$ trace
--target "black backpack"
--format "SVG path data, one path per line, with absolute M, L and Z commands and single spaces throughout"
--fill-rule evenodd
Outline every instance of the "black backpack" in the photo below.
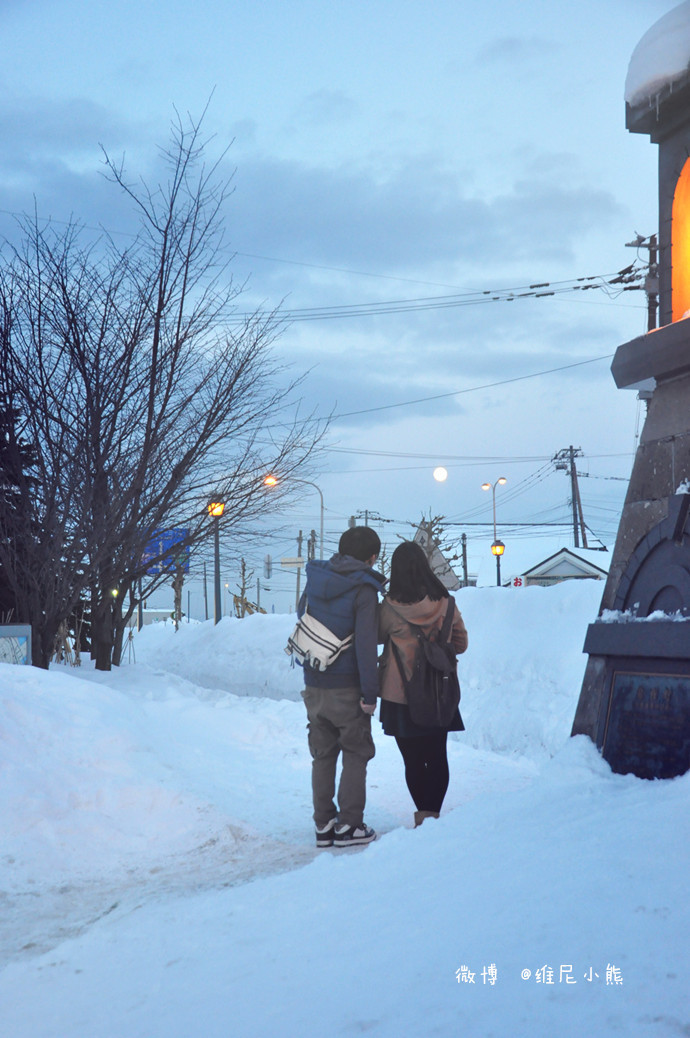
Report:
M 418 640 L 411 677 L 407 679 L 399 651 L 391 638 L 391 648 L 400 672 L 412 720 L 420 726 L 446 728 L 452 723 L 460 701 L 460 687 L 457 672 L 457 659 L 455 651 L 449 640 L 455 608 L 454 600 L 450 597 L 445 618 L 439 631 L 427 635 L 423 629 L 407 620 Z

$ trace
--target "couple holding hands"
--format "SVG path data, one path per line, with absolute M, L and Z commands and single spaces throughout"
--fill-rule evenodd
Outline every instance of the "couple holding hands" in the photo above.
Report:
M 354 526 L 341 535 L 338 552 L 326 561 L 313 560 L 306 565 L 307 581 L 298 612 L 301 617 L 306 611 L 341 640 L 352 636 L 352 643 L 325 669 L 316 669 L 304 661 L 305 688 L 302 694 L 308 714 L 308 739 L 312 760 L 312 787 L 317 847 L 346 847 L 370 843 L 377 835 L 364 821 L 367 763 L 376 754 L 370 722 L 380 696 L 380 720 L 385 734 L 395 738 L 403 759 L 407 786 L 415 805 L 415 825 L 439 815 L 449 780 L 446 743 L 448 731 L 462 731 L 464 726 L 457 707 L 449 723 L 438 726 L 419 725 L 412 719 L 405 690 L 413 671 L 419 640 L 416 628 L 428 635 L 441 630 L 452 600 L 444 586 L 432 570 L 420 544 L 403 541 L 393 552 L 389 585 L 381 605 L 377 600 L 387 581 L 374 568 L 381 546 L 377 533 L 367 526 Z M 469 640 L 458 608 L 454 604 L 448 640 L 457 655 L 465 651 Z M 336 797 L 336 766 L 341 755 L 341 774 Z M 384 644 L 383 655 L 378 660 L 378 644 Z

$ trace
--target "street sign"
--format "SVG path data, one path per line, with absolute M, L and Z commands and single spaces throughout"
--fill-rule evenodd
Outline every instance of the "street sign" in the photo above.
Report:
M 282 558 L 280 561 L 282 566 L 291 567 L 295 567 L 300 568 L 304 566 L 305 561 L 303 557 L 290 557 L 286 558 Z
M 182 545 L 188 534 L 188 530 L 183 528 L 173 528 L 168 530 L 155 531 L 142 557 L 142 562 L 146 567 L 146 574 L 157 574 L 171 572 L 181 565 L 183 573 L 189 573 L 189 563 L 190 549 L 189 545 Z

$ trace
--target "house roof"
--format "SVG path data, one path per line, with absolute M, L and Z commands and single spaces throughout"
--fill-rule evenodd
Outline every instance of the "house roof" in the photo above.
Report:
M 515 578 L 539 569 L 542 565 L 566 551 L 582 560 L 574 575 L 606 576 L 611 560 L 611 551 L 576 547 L 567 544 L 567 537 L 561 532 L 557 534 L 519 538 L 504 535 L 506 549 L 501 561 L 501 583 L 508 584 Z M 491 553 L 491 538 L 477 538 L 472 541 L 468 555 L 469 570 L 471 575 L 476 575 L 478 586 L 495 585 L 497 576 L 496 562 Z M 452 564 L 456 572 L 460 573 L 459 563 Z M 591 565 L 594 569 L 587 569 L 587 564 Z
M 527 577 L 546 576 L 558 577 L 579 576 L 594 576 L 601 578 L 607 576 L 610 554 L 606 552 L 594 551 L 590 549 L 572 549 L 564 547 L 549 557 L 525 570 L 520 574 Z

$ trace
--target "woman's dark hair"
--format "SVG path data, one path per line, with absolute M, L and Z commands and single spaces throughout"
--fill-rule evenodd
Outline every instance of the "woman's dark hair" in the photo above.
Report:
M 403 603 L 416 603 L 427 596 L 434 601 L 448 597 L 448 591 L 432 570 L 424 550 L 418 543 L 406 541 L 400 544 L 393 553 L 391 561 L 391 570 L 388 594 L 394 600 Z

